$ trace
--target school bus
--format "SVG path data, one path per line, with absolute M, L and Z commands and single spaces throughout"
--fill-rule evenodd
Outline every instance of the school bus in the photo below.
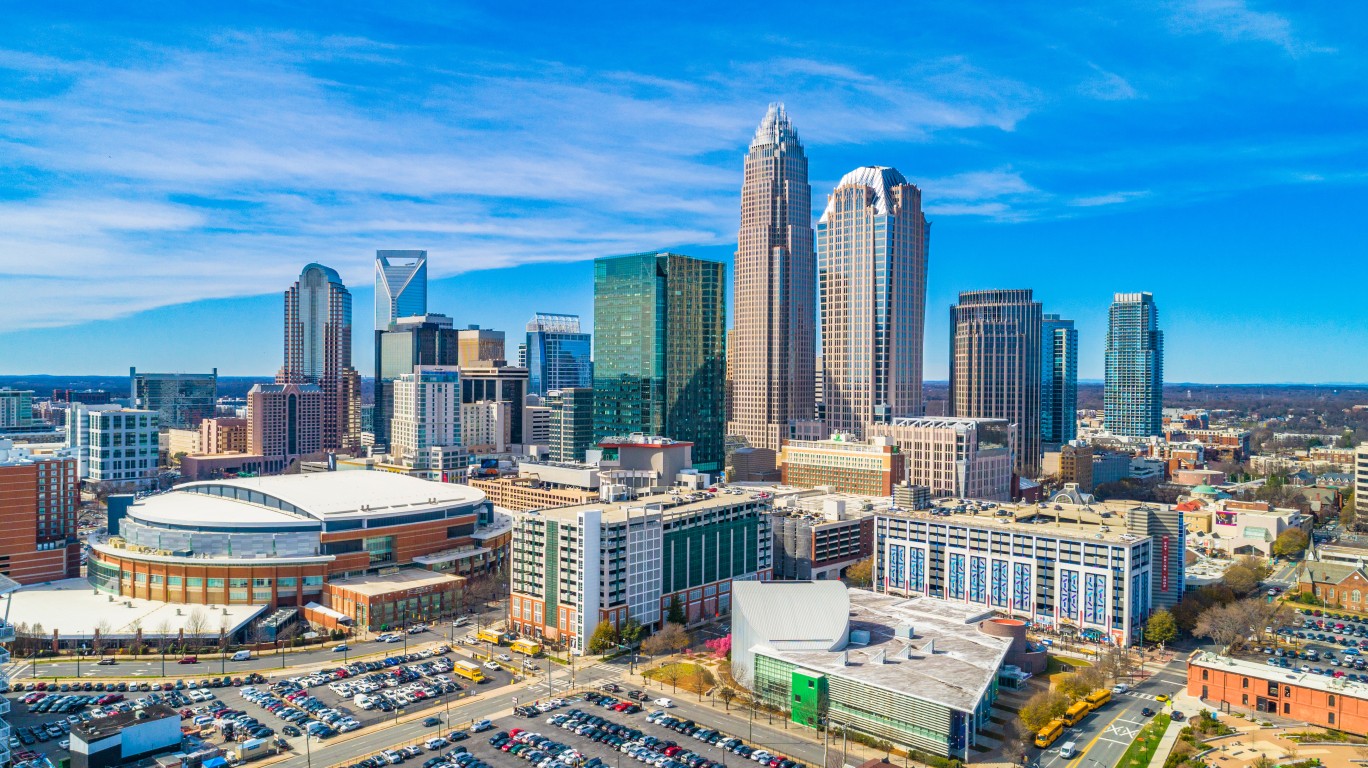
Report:
M 462 660 L 454 661 L 452 672 L 476 683 L 484 679 L 483 671 L 480 666 L 471 662 Z
M 1105 704 L 1110 701 L 1112 694 L 1109 689 L 1098 689 L 1087 695 L 1084 700 L 1089 704 L 1091 710 L 1095 711 Z
M 1091 705 L 1085 700 L 1080 700 L 1071 705 L 1064 714 L 1062 718 L 1066 725 L 1071 727 L 1075 725 L 1087 716 L 1092 710 Z
M 535 656 L 541 653 L 542 647 L 539 643 L 529 640 L 524 640 L 520 639 L 515 641 L 511 644 L 511 650 L 528 656 Z
M 491 629 L 481 629 L 475 634 L 480 641 L 502 646 L 504 639 L 504 634 L 498 631 Z
M 1034 743 L 1036 747 L 1045 748 L 1051 746 L 1059 737 L 1062 734 L 1065 727 L 1065 721 L 1059 718 L 1055 718 L 1045 725 L 1036 735 L 1034 739 Z

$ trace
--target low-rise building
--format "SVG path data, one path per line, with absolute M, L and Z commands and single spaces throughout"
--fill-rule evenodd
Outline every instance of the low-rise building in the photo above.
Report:
M 1368 577 L 1362 564 L 1353 565 L 1310 560 L 1301 565 L 1298 578 L 1300 591 L 1312 594 L 1325 605 L 1355 611 L 1361 611 L 1368 607 L 1364 599 L 1368 592 Z
M 847 588 L 837 581 L 741 583 L 734 585 L 731 673 L 739 684 L 801 726 L 846 728 L 945 757 L 965 759 L 988 723 L 998 692 L 999 676 L 1017 643 L 1010 629 L 1024 636 L 1025 624 L 995 618 L 991 609 L 924 598 L 904 598 Z
M 1285 531 L 1295 528 L 1309 532 L 1315 520 L 1294 509 L 1275 508 L 1266 502 L 1204 496 L 1184 503 L 1191 545 L 1209 554 L 1218 551 L 1234 556 L 1252 555 L 1270 557 L 1274 541 Z M 1195 491 L 1210 486 L 1196 486 Z
M 930 487 L 933 497 L 973 498 L 1006 501 L 1014 496 L 1013 465 L 1017 442 L 1017 427 L 1002 419 L 978 418 L 927 417 L 923 418 L 895 418 L 890 424 L 871 424 L 867 431 L 870 438 L 883 437 L 890 438 L 902 454 L 905 476 L 897 480 Z
M 554 507 L 588 504 L 599 498 L 599 490 L 560 485 L 540 480 L 537 476 L 532 474 L 490 479 L 471 478 L 467 484 L 484 492 L 491 502 L 498 507 L 512 511 L 529 511 Z
M 259 454 L 234 453 L 199 454 L 182 457 L 179 467 L 183 480 L 194 481 L 225 478 L 258 476 L 265 472 L 266 462 L 265 457 Z
M 180 749 L 182 741 L 179 714 L 167 705 L 158 703 L 136 710 L 93 719 L 73 725 L 70 731 L 70 752 L 72 768 L 114 768 L 135 764 L 141 760 Z
M 325 585 L 324 606 L 353 620 L 353 625 L 375 631 L 383 631 L 421 621 L 433 621 L 443 616 L 454 615 L 464 608 L 462 592 L 465 578 L 426 570 L 409 568 L 387 573 L 366 575 L 331 581 Z
M 879 511 L 886 512 L 891 508 L 891 497 L 869 497 L 842 493 L 777 494 L 773 512 L 774 560 L 773 576 L 777 579 L 806 580 L 839 579 L 846 568 L 870 556 L 873 551 L 874 514 Z
M 1368 735 L 1368 684 L 1263 664 L 1199 650 L 1188 658 L 1187 693 L 1204 701 L 1214 710 L 1236 709 L 1276 715 L 1284 719 L 1361 736 Z

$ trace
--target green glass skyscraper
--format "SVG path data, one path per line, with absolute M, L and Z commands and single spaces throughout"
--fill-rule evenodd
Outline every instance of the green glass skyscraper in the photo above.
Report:
M 597 259 L 595 263 L 594 392 L 594 440 L 638 432 L 692 442 L 693 465 L 701 471 L 720 472 L 723 466 L 725 346 L 724 264 L 665 252 L 652 252 Z
M 1105 359 L 1104 424 L 1108 431 L 1118 435 L 1138 437 L 1162 435 L 1163 333 L 1158 327 L 1157 310 L 1152 294 L 1146 292 L 1116 293 L 1110 309 Z

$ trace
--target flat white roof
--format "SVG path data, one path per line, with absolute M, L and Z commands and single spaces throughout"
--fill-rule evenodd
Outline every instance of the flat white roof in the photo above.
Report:
M 1305 687 L 1325 692 L 1350 696 L 1368 700 L 1368 684 L 1341 678 L 1334 678 L 1293 669 L 1285 669 L 1226 656 L 1221 656 L 1210 652 L 1202 651 L 1189 658 L 1189 665 L 1233 672 L 1257 679 Z
M 185 526 L 221 526 L 228 522 L 235 528 L 248 528 L 257 527 L 274 529 L 284 525 L 320 527 L 320 521 L 293 514 L 277 509 L 236 499 L 197 493 L 172 492 L 144 498 L 135 503 L 128 511 L 129 518 L 158 524 Z
M 234 488 L 252 491 L 293 506 L 318 519 L 361 518 L 413 513 L 459 505 L 474 505 L 484 501 L 485 493 L 469 486 L 438 482 L 384 471 L 340 471 L 188 483 L 163 497 L 209 488 Z M 248 502 L 236 500 L 239 505 Z
M 76 578 L 23 587 L 11 595 L 10 620 L 13 624 L 41 625 L 46 634 L 57 631 L 65 638 L 83 635 L 90 638 L 98 627 L 106 627 L 105 635 L 112 638 L 132 638 L 140 626 L 145 637 L 159 635 L 164 621 L 170 634 L 183 630 L 196 612 L 205 618 L 205 636 L 217 637 L 220 627 L 231 633 L 245 625 L 266 609 L 267 605 L 191 605 L 115 596 L 97 591 L 84 579 Z
M 368 596 L 372 596 L 427 586 L 436 586 L 463 583 L 465 578 L 428 570 L 410 568 L 391 573 L 368 575 L 339 580 L 329 581 L 329 587 L 344 589 Z

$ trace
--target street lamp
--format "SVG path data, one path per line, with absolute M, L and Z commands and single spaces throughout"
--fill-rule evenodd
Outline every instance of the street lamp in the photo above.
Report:
M 307 730 L 304 731 L 304 736 L 306 747 L 306 752 L 307 768 L 311 768 L 311 741 L 310 743 L 311 732 Z

